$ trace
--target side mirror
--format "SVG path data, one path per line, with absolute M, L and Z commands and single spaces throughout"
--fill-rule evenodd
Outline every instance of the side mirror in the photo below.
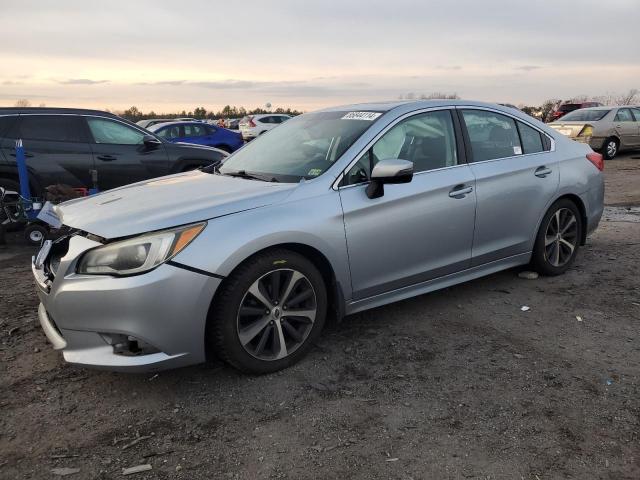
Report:
M 143 144 L 148 148 L 155 148 L 162 143 L 158 139 L 152 135 L 144 135 L 143 140 Z
M 399 159 L 380 160 L 374 167 L 371 176 L 371 180 L 366 189 L 367 196 L 371 199 L 380 197 L 384 195 L 384 184 L 398 184 L 411 182 L 413 175 L 413 162 Z

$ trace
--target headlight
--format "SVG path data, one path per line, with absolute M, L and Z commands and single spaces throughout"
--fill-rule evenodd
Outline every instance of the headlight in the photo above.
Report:
M 162 264 L 176 255 L 201 233 L 207 223 L 203 223 L 189 226 L 147 234 L 126 240 L 120 241 L 90 250 L 83 255 L 76 271 L 83 274 L 96 274 L 122 276 L 144 273 Z

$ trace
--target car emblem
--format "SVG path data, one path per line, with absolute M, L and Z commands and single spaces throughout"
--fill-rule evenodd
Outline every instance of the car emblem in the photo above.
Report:
M 50 252 L 52 245 L 52 240 L 45 240 L 40 250 L 37 255 L 34 263 L 35 267 L 39 269 L 43 268 L 45 260 L 46 260 Z

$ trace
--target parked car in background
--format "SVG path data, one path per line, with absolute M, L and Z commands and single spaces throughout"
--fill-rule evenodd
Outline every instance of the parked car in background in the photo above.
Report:
M 564 116 L 558 121 L 550 123 L 549 126 L 564 135 L 574 140 L 590 145 L 593 149 L 602 153 L 605 159 L 613 159 L 621 149 L 640 148 L 640 107 L 625 107 L 599 107 L 576 110 Z
M 548 122 L 554 121 L 559 119 L 563 116 L 575 110 L 586 108 L 601 106 L 603 105 L 598 102 L 594 102 L 590 101 L 590 102 L 567 103 L 563 103 L 550 112 L 548 118 L 545 120 Z
M 253 139 L 262 134 L 276 127 L 282 123 L 290 119 L 291 115 L 279 114 L 262 114 L 258 115 L 252 115 L 243 117 L 239 122 L 239 129 L 244 139 L 248 141 Z
M 602 156 L 515 109 L 477 102 L 434 100 L 342 106 L 299 116 L 241 148 L 216 169 L 208 168 L 133 185 L 55 207 L 64 224 L 78 232 L 41 251 L 33 267 L 40 300 L 38 315 L 46 335 L 68 362 L 117 370 L 148 371 L 203 362 L 209 352 L 246 372 L 270 373 L 298 362 L 318 339 L 328 314 L 338 318 L 525 264 L 545 275 L 560 275 L 570 268 L 581 246 L 600 221 L 604 197 Z
M 18 192 L 18 177 L 15 159 L 15 142 L 17 138 L 23 141 L 33 194 L 41 196 L 48 185 L 59 184 L 89 188 L 93 187 L 92 172 L 97 172 L 97 186 L 101 191 L 131 183 L 212 164 L 217 164 L 228 154 L 220 150 L 202 146 L 170 143 L 134 124 L 113 114 L 94 110 L 55 108 L 0 108 L 0 186 Z
M 241 119 L 233 118 L 229 119 L 227 119 L 225 123 L 226 123 L 227 128 L 233 130 L 239 130 L 239 124 Z
M 180 121 L 199 121 L 193 118 L 174 118 L 172 119 L 147 119 L 136 122 L 136 124 L 142 127 L 147 129 L 155 124 L 162 123 Z
M 170 142 L 180 142 L 210 146 L 223 150 L 230 153 L 243 146 L 244 142 L 242 137 L 238 132 L 234 132 L 228 129 L 201 122 L 172 122 L 168 123 L 160 123 L 149 127 L 149 131 Z

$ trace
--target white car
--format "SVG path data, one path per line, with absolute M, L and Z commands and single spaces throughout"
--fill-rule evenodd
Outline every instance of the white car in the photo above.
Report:
M 282 114 L 262 114 L 256 115 L 246 116 L 239 121 L 239 129 L 244 140 L 249 141 L 266 132 L 274 128 L 292 117 L 290 115 Z

